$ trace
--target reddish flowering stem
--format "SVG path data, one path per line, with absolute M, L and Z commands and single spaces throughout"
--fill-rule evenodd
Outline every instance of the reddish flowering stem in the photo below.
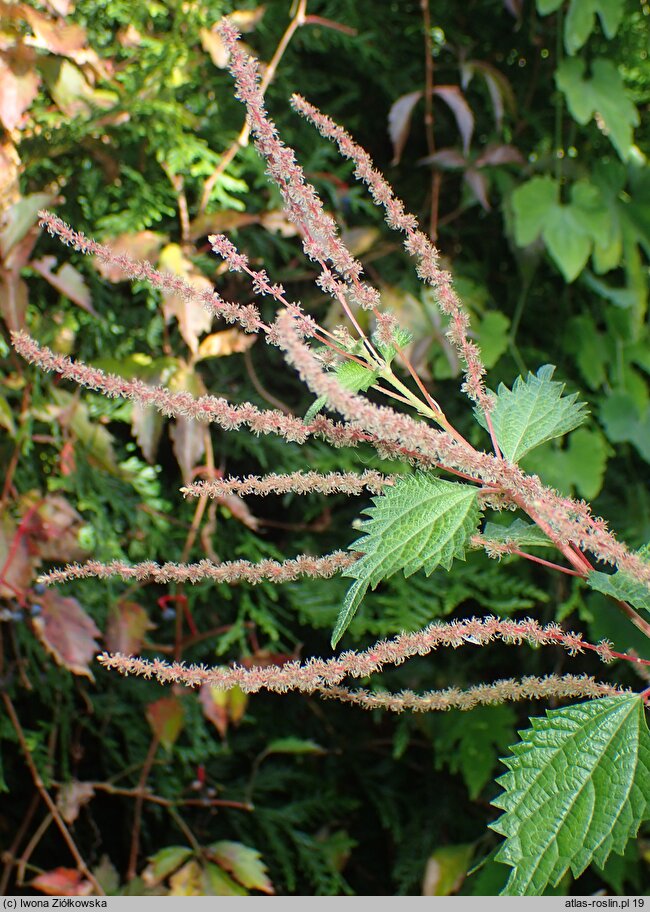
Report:
M 509 552 L 523 558 L 563 573 L 569 575 L 582 577 L 584 574 L 577 571 L 569 569 L 550 561 L 541 558 L 517 549 L 513 549 Z

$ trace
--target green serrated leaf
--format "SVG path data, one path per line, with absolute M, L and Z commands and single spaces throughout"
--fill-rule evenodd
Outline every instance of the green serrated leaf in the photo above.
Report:
M 635 608 L 650 611 L 650 588 L 642 582 L 619 570 L 611 574 L 593 571 L 588 574 L 587 581 L 590 588 L 616 599 L 626 602 Z
M 589 122 L 593 117 L 597 117 L 603 130 L 609 138 L 623 161 L 628 158 L 633 142 L 633 128 L 639 124 L 639 115 L 636 107 L 629 97 L 619 71 L 611 61 L 601 58 L 595 59 L 591 66 L 591 79 L 584 78 L 585 62 L 582 58 L 566 58 L 557 69 L 555 78 L 557 86 L 565 95 L 568 108 L 577 122 L 583 125 Z
M 487 539 L 506 543 L 513 542 L 521 546 L 530 547 L 535 546 L 554 547 L 552 543 L 539 527 L 518 518 L 508 525 L 503 525 L 491 522 L 486 523 L 482 533 L 483 537 Z
M 354 361 L 345 361 L 336 368 L 335 373 L 339 382 L 344 388 L 353 392 L 358 392 L 367 390 L 375 383 L 379 375 L 379 371 L 371 370 Z
M 311 422 L 327 403 L 327 396 L 321 396 L 315 400 L 305 414 L 303 419 L 305 423 Z
M 267 868 L 262 860 L 262 856 L 257 850 L 238 842 L 224 840 L 213 844 L 208 849 L 210 856 L 224 869 L 233 876 L 244 888 L 257 890 L 269 894 L 274 893 L 274 888 L 267 874 Z
M 476 489 L 468 485 L 445 481 L 423 474 L 402 476 L 385 494 L 373 498 L 373 506 L 364 512 L 370 517 L 361 526 L 366 535 L 350 547 L 364 554 L 344 575 L 356 579 L 347 594 L 338 617 L 332 640 L 333 646 L 337 643 L 353 617 L 368 587 L 375 588 L 380 581 L 402 569 L 406 578 L 422 568 L 428 576 L 439 566 L 449 569 L 454 558 L 464 559 L 468 539 L 477 528 L 480 512 L 476 497 Z
M 379 376 L 379 371 L 371 370 L 354 361 L 346 361 L 336 367 L 334 372 L 339 382 L 344 388 L 353 392 L 358 392 L 367 390 L 375 383 Z M 305 423 L 310 421 L 327 405 L 327 396 L 321 396 L 311 405 L 304 417 Z
M 612 851 L 622 855 L 629 839 L 634 838 L 647 815 L 650 790 L 650 734 L 645 723 L 643 700 L 633 695 L 606 698 L 547 712 L 546 717 L 530 719 L 533 727 L 521 734 L 522 740 L 512 748 L 512 756 L 503 761 L 510 770 L 498 780 L 505 791 L 491 803 L 506 812 L 490 827 L 507 838 L 495 858 L 513 867 L 504 895 L 540 895 L 549 883 L 555 885 L 569 869 L 577 878 L 592 861 L 603 867 Z
M 511 391 L 502 383 L 497 390 L 495 403 L 490 416 L 498 444 L 507 460 L 515 463 L 526 453 L 543 442 L 562 435 L 572 430 L 584 421 L 587 415 L 586 404 L 577 401 L 577 393 L 562 397 L 564 384 L 552 380 L 555 366 L 545 365 L 539 368 L 536 375 L 529 373 L 525 382 L 520 376 L 516 379 Z M 483 413 L 476 409 L 476 418 L 483 427 L 487 427 Z

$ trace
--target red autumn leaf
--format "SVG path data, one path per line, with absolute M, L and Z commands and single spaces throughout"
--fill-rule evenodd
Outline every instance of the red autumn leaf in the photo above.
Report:
M 20 277 L 17 271 L 7 271 L 0 269 L 0 314 L 10 332 L 18 332 L 26 329 L 26 315 L 28 300 L 28 290 L 26 284 Z
M 181 469 L 184 482 L 188 483 L 192 477 L 192 471 L 200 462 L 205 452 L 205 424 L 180 416 L 169 425 L 169 431 L 175 456 Z M 186 391 L 197 397 L 204 395 L 207 391 L 200 375 L 191 366 L 181 363 L 167 384 L 172 392 Z
M 221 497 L 216 498 L 220 505 L 227 508 L 234 518 L 251 530 L 256 531 L 259 529 L 260 521 L 252 513 L 245 500 L 237 495 L 233 494 L 228 494 Z
M 3 213 L 3 220 L 11 208 L 20 198 L 19 177 L 21 161 L 16 146 L 6 134 L 0 138 L 0 209 Z
M 53 270 L 57 263 L 56 258 L 50 254 L 30 263 L 31 267 L 37 272 L 58 291 L 91 315 L 97 317 L 97 313 L 92 305 L 90 291 L 82 275 L 69 263 L 64 263 L 55 274 Z
M 184 482 L 187 483 L 191 480 L 193 468 L 199 464 L 205 452 L 205 427 L 198 422 L 179 416 L 174 422 L 169 424 L 169 432 L 174 453 L 179 464 Z
M 477 167 L 496 166 L 506 164 L 517 164 L 522 165 L 525 159 L 517 148 L 508 144 L 500 144 L 487 146 L 477 159 L 475 163 Z
M 106 647 L 111 652 L 118 652 L 128 655 L 136 654 L 140 651 L 146 632 L 156 627 L 149 618 L 146 611 L 140 604 L 130 601 L 119 601 L 110 614 L 105 637 Z
M 40 78 L 30 59 L 25 59 L 24 55 L 12 54 L 0 54 L 0 121 L 7 130 L 13 130 L 20 126 L 24 114 L 38 93 Z
M 468 168 L 464 174 L 464 179 L 481 205 L 484 210 L 489 211 L 491 207 L 489 202 L 487 180 L 484 174 L 473 168 Z
M 62 867 L 58 867 L 51 871 L 40 874 L 32 880 L 31 885 L 47 895 L 82 896 L 91 894 L 93 888 L 91 883 L 87 880 L 83 879 L 81 874 L 76 870 Z
M 397 99 L 391 107 L 388 117 L 388 125 L 389 135 L 393 145 L 393 157 L 392 164 L 398 164 L 409 134 L 411 119 L 414 107 L 423 96 L 423 92 L 419 90 L 404 95 Z
M 225 738 L 228 727 L 228 691 L 223 690 L 212 686 L 208 684 L 204 684 L 200 689 L 199 698 L 203 712 L 206 718 L 213 723 L 222 738 Z
M 161 246 L 165 239 L 163 235 L 150 231 L 143 231 L 131 234 L 126 233 L 110 239 L 104 239 L 103 244 L 111 250 L 115 257 L 126 256 L 133 260 L 140 261 L 148 260 L 155 261 Z M 94 257 L 93 265 L 104 279 L 113 283 L 127 281 L 128 277 L 123 270 L 113 261 L 107 263 Z
M 0 522 L 0 598 L 13 598 L 18 593 L 23 593 L 30 587 L 34 574 L 34 561 L 29 549 L 26 537 L 22 534 L 18 535 L 18 526 L 9 516 L 5 516 Z
M 455 85 L 447 85 L 434 88 L 433 93 L 444 101 L 450 109 L 454 115 L 458 129 L 461 135 L 464 154 L 467 154 L 469 147 L 474 127 L 474 118 L 473 113 L 466 100 L 460 88 Z
M 94 679 L 88 665 L 99 649 L 95 638 L 100 636 L 100 632 L 92 619 L 82 608 L 76 599 L 61 596 L 55 589 L 48 589 L 40 599 L 41 613 L 33 618 L 33 626 L 37 636 L 56 662 L 75 674 L 86 676 Z
M 193 354 L 197 352 L 199 337 L 210 330 L 214 316 L 202 307 L 180 295 L 163 290 L 163 314 L 167 324 L 176 319 L 181 335 Z M 204 275 L 198 271 L 179 245 L 171 243 L 165 246 L 159 255 L 158 268 L 164 272 L 168 272 L 183 279 L 199 292 L 212 292 L 212 282 Z
M 184 713 L 182 705 L 179 699 L 175 697 L 164 697 L 148 705 L 146 712 L 147 719 L 155 736 L 167 750 L 171 749 L 181 732 L 184 725 Z
M 45 15 L 29 7 L 24 7 L 24 13 L 34 33 L 30 43 L 39 48 L 50 51 L 52 54 L 76 58 L 77 52 L 81 51 L 87 46 L 87 39 L 85 31 L 81 25 L 73 24 L 67 25 L 49 18 Z
M 29 531 L 32 544 L 41 560 L 73 562 L 86 557 L 86 551 L 79 545 L 78 536 L 83 524 L 83 519 L 73 506 L 61 494 L 48 494 L 36 510 L 34 529 Z

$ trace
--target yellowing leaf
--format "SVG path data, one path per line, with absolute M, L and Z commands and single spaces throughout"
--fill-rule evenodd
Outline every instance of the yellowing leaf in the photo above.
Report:
M 180 734 L 184 726 L 184 714 L 182 704 L 177 697 L 164 697 L 148 705 L 146 712 L 147 719 L 155 735 L 163 746 L 169 751 Z
M 264 15 L 266 8 L 263 4 L 252 9 L 236 10 L 229 14 L 228 18 L 235 24 L 239 31 L 243 33 L 252 32 L 259 23 Z
M 192 850 L 184 846 L 166 846 L 149 859 L 149 863 L 142 873 L 141 877 L 145 885 L 149 887 L 155 886 L 180 867 L 192 854 Z
M 85 456 L 92 463 L 111 474 L 118 476 L 123 474 L 117 463 L 113 447 L 113 437 L 105 427 L 90 418 L 88 408 L 86 404 L 67 391 L 53 388 L 51 392 L 51 396 L 55 403 L 46 407 L 51 419 L 70 428 L 79 442 L 85 449 Z
M 196 301 L 188 301 L 183 296 L 163 291 L 163 311 L 166 321 L 170 322 L 173 318 L 177 320 L 182 337 L 192 352 L 196 354 L 199 336 L 209 331 L 212 324 L 212 315 Z M 196 270 L 190 260 L 186 258 L 180 246 L 176 244 L 168 244 L 161 250 L 158 268 L 183 278 L 199 291 L 212 292 L 212 284 L 207 277 Z
M 131 234 L 126 233 L 111 239 L 104 239 L 103 244 L 108 247 L 118 257 L 124 255 L 136 261 L 149 260 L 154 261 L 165 239 L 163 235 L 148 230 Z M 102 277 L 113 283 L 123 282 L 128 279 L 123 270 L 113 262 L 107 262 L 94 258 L 93 264 Z
M 0 315 L 5 322 L 10 332 L 18 332 L 24 330 L 26 326 L 26 314 L 28 302 L 28 287 L 15 271 L 8 271 L 0 270 Z
M 422 896 L 448 896 L 456 892 L 462 884 L 467 872 L 474 850 L 474 844 L 445 845 L 436 849 L 429 858 L 426 865 L 422 888 Z
M 296 236 L 298 232 L 297 228 L 293 222 L 288 218 L 282 210 L 273 210 L 262 213 L 259 219 L 261 225 L 269 232 L 275 234 L 279 234 L 283 237 L 287 238 Z
M 0 426 L 4 427 L 13 438 L 15 436 L 16 430 L 12 411 L 7 400 L 4 396 L 0 395 Z
M 156 628 L 148 616 L 146 611 L 139 603 L 124 600 L 117 603 L 110 615 L 105 637 L 107 649 L 111 652 L 119 652 L 127 655 L 131 655 L 139 653 L 147 631 Z
M 14 203 L 9 209 L 2 212 L 2 229 L 0 233 L 0 256 L 6 260 L 13 247 L 19 243 L 38 222 L 38 212 L 52 203 L 55 198 L 52 194 L 42 193 L 34 193 L 21 198 Z
M 223 69 L 227 66 L 229 58 L 229 53 L 219 33 L 214 29 L 201 28 L 200 35 L 201 44 L 205 52 L 208 53 L 212 61 L 216 67 Z
M 213 723 L 222 738 L 226 735 L 229 723 L 238 724 L 245 712 L 249 697 L 238 686 L 227 691 L 206 684 L 201 687 L 199 698 L 205 717 Z
M 92 111 L 93 107 L 108 108 L 113 106 L 117 99 L 117 94 L 108 91 L 94 89 L 87 80 L 82 70 L 74 63 L 69 60 L 55 57 L 42 60 L 40 66 L 44 79 L 53 98 L 58 108 L 68 117 L 88 116 Z
M 195 361 L 213 357 L 223 357 L 231 354 L 244 352 L 252 346 L 257 338 L 255 334 L 245 333 L 233 328 L 213 333 L 202 340 L 197 350 Z
M 196 860 L 192 859 L 184 865 L 171 876 L 170 881 L 170 885 L 169 896 L 204 896 L 203 873 L 202 868 Z
M 209 848 L 210 855 L 222 867 L 229 872 L 245 887 L 249 889 L 255 889 L 268 894 L 274 894 L 274 887 L 267 875 L 267 869 L 261 858 L 261 854 L 257 850 L 237 842 L 227 841 L 219 841 Z

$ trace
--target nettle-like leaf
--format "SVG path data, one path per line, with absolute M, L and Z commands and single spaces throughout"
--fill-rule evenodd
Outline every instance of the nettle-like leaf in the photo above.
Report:
M 490 827 L 507 838 L 495 858 L 513 867 L 504 895 L 541 895 L 548 884 L 555 885 L 569 869 L 576 878 L 593 862 L 602 867 L 612 852 L 622 854 L 629 839 L 635 837 L 642 821 L 647 818 L 650 789 L 650 734 L 645 723 L 643 701 L 636 695 L 606 698 L 547 712 L 545 717 L 531 719 L 532 728 L 522 733 L 522 740 L 512 748 L 513 755 L 504 761 L 510 771 L 498 780 L 506 791 L 491 803 L 506 812 Z
M 337 366 L 334 372 L 342 387 L 353 392 L 360 392 L 368 390 L 377 380 L 379 376 L 379 371 L 367 368 L 355 361 L 345 361 Z M 304 417 L 305 422 L 310 422 L 327 404 L 327 396 L 321 396 L 313 402 Z
M 552 542 L 539 527 L 517 517 L 513 522 L 507 525 L 493 522 L 487 522 L 482 532 L 483 538 L 507 544 L 511 543 L 519 547 L 554 547 Z
M 357 579 L 345 597 L 332 637 L 332 646 L 338 642 L 355 614 L 369 585 L 374 589 L 380 581 L 402 569 L 406 578 L 422 568 L 428 576 L 439 566 L 449 569 L 454 558 L 464 559 L 466 546 L 470 537 L 476 530 L 480 515 L 475 488 L 468 485 L 445 481 L 424 474 L 400 477 L 386 493 L 373 499 L 373 506 L 364 512 L 370 517 L 361 525 L 365 535 L 350 547 L 364 555 L 343 575 Z
M 587 582 L 590 588 L 609 596 L 617 600 L 624 601 L 633 607 L 639 609 L 644 609 L 650 613 L 650 590 L 648 586 L 619 570 L 612 574 L 608 574 L 596 571 L 590 572 L 587 577 Z
M 490 416 L 498 444 L 505 458 L 513 462 L 518 462 L 524 454 L 540 444 L 569 432 L 582 423 L 588 414 L 586 404 L 577 400 L 577 394 L 563 396 L 564 384 L 551 380 L 556 367 L 552 365 L 545 365 L 539 368 L 536 375 L 529 373 L 527 379 L 517 378 L 511 391 L 503 384 L 499 385 L 494 406 Z M 476 410 L 477 419 L 483 427 L 487 427 L 484 415 Z

